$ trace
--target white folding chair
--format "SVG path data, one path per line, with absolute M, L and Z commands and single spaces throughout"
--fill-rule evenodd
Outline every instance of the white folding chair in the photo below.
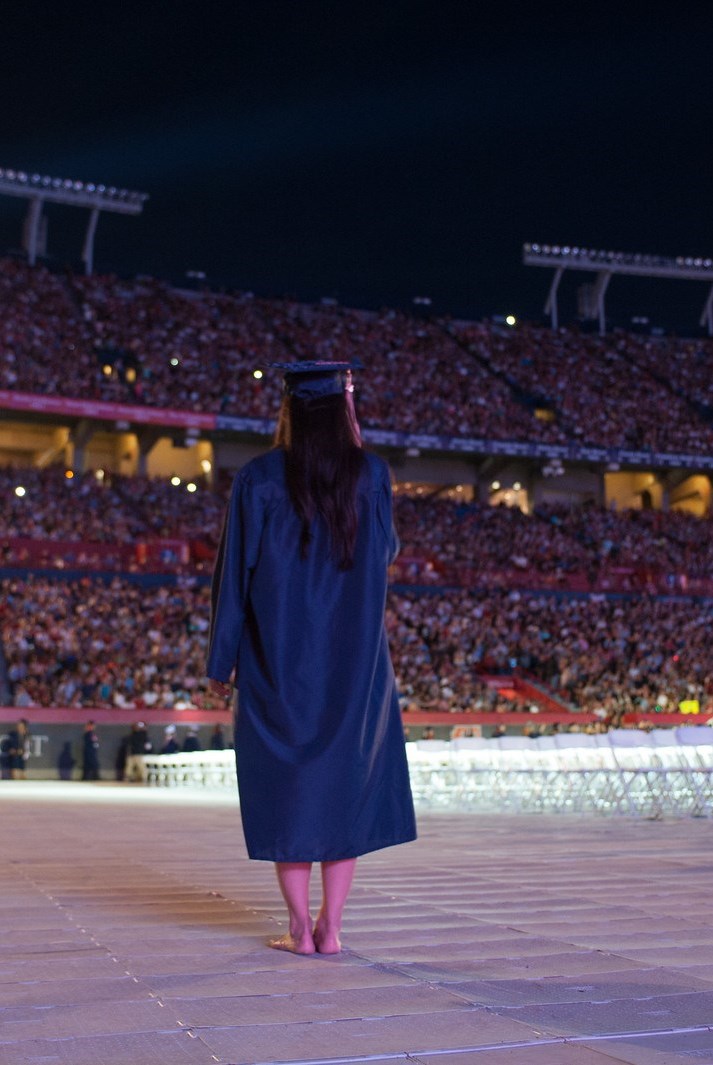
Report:
M 580 812 L 610 809 L 613 805 L 612 782 L 612 767 L 607 765 L 596 735 L 581 733 L 558 733 L 552 738 L 556 750 L 559 775 L 558 798 L 562 808 Z
M 703 816 L 710 813 L 713 807 L 713 731 L 702 724 L 701 726 L 682 726 L 674 729 L 683 767 L 692 790 L 692 807 L 689 812 L 694 816 Z
M 613 729 L 608 732 L 609 740 L 619 773 L 619 779 L 623 788 L 623 797 L 631 814 L 660 818 L 666 811 L 666 771 L 658 766 L 653 753 L 654 745 L 648 733 L 633 729 Z
M 477 805 L 482 808 L 493 808 L 493 782 L 498 766 L 498 750 L 493 741 L 482 737 L 462 737 L 451 741 L 450 762 L 455 774 L 455 788 L 458 805 L 470 806 Z

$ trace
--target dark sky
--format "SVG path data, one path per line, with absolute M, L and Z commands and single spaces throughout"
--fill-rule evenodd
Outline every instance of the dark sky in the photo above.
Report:
M 180 279 L 187 269 L 203 269 L 211 280 L 269 295 L 334 296 L 353 306 L 409 305 L 413 295 L 429 295 L 436 311 L 473 316 L 508 313 L 539 317 L 549 282 L 549 273 L 520 265 L 521 245 L 527 240 L 666 254 L 713 255 L 712 107 L 713 103 L 713 15 L 687 4 L 489 4 L 462 2 L 236 2 L 222 16 L 216 2 L 29 3 L 4 3 L 0 165 L 145 190 L 151 197 L 140 220 L 102 215 L 97 236 L 97 266 Z M 666 325 L 697 321 L 706 293 L 705 285 L 614 281 L 608 294 L 612 314 L 649 313 Z M 77 257 L 85 214 L 66 208 L 50 209 L 50 250 L 58 259 Z M 20 203 L 0 198 L 0 247 L 18 246 L 22 207 Z M 565 312 L 574 310 L 575 280 L 562 291 Z

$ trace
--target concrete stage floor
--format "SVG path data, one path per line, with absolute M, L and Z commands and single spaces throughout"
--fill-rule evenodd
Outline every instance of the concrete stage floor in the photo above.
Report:
M 663 1065 L 713 1061 L 713 823 L 709 820 L 663 821 L 545 816 L 421 814 L 419 843 L 367 856 L 360 863 L 344 933 L 346 952 L 335 958 L 301 958 L 267 949 L 265 938 L 282 930 L 283 911 L 271 865 L 246 860 L 236 803 L 231 797 L 117 785 L 27 782 L 0 783 L 2 834 L 0 873 L 0 1065 L 208 1065 L 218 1063 L 408 1062 L 412 1065 Z

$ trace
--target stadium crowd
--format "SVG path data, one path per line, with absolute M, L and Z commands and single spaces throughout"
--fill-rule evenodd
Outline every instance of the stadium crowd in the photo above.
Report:
M 277 375 L 253 376 L 254 368 L 302 357 L 360 360 L 367 371 L 357 378 L 359 418 L 366 427 L 435 434 L 711 453 L 713 433 L 696 373 L 713 359 L 713 345 L 619 334 L 601 338 L 566 330 L 429 320 L 389 310 L 373 313 L 235 294 L 177 292 L 157 280 L 62 276 L 9 259 L 0 259 L 0 388 L 265 418 L 275 416 L 280 387 Z M 685 591 L 685 580 L 707 579 L 713 570 L 710 520 L 652 510 L 616 511 L 600 507 L 537 506 L 530 516 L 514 508 L 398 494 L 394 508 L 402 547 L 386 615 L 403 705 L 425 709 L 505 711 L 514 707 L 487 682 L 488 674 L 524 670 L 570 705 L 612 722 L 629 710 L 674 709 L 683 699 L 713 700 L 713 655 L 707 637 L 713 605 L 699 600 L 567 594 L 577 576 L 602 589 L 614 568 L 632 573 L 631 589 L 648 588 L 651 574 L 672 578 L 670 590 Z M 15 706 L 191 707 L 202 691 L 209 595 L 193 568 L 171 562 L 178 582 L 146 586 L 123 579 L 52 580 L 48 576 L 6 577 L 0 583 L 0 620 L 4 655 Z M 63 468 L 0 469 L 0 548 L 6 568 L 29 562 L 27 543 L 59 545 L 47 558 L 107 569 L 141 569 L 119 549 L 154 540 L 185 541 L 207 566 L 217 542 L 227 491 L 198 481 L 192 494 L 161 479 L 92 472 L 67 477 Z M 66 553 L 64 543 L 103 546 L 103 551 Z
M 515 709 L 486 684 L 484 676 L 523 670 L 559 694 L 568 705 L 610 718 L 629 710 L 674 709 L 682 699 L 697 699 L 704 705 L 713 699 L 713 654 L 709 634 L 713 618 L 713 603 L 645 598 L 618 599 L 602 596 L 577 597 L 491 589 L 422 594 L 391 591 L 388 601 L 387 624 L 399 687 L 405 707 L 453 711 Z M 147 588 L 125 580 L 67 582 L 35 577 L 0 581 L 0 621 L 15 706 L 75 706 L 149 709 L 154 706 L 189 708 L 203 688 L 209 605 L 208 587 L 193 583 Z
M 68 478 L 64 466 L 55 465 L 47 467 L 0 467 L 0 495 L 5 503 L 0 513 L 0 538 L 16 537 L 43 540 L 131 543 L 149 538 L 166 538 L 204 541 L 214 547 L 217 543 L 226 495 L 211 489 L 196 478 L 195 491 L 187 492 L 185 483 L 174 485 L 166 479 L 92 471 L 73 474 Z
M 517 508 L 398 495 L 396 513 L 402 548 L 398 569 L 400 577 L 413 582 L 450 583 L 477 585 L 512 582 L 521 574 L 526 581 L 536 575 L 552 577 L 551 586 L 567 587 L 576 574 L 586 579 L 586 585 L 606 589 L 616 577 L 619 588 L 656 586 L 662 591 L 684 590 L 691 580 L 707 580 L 713 571 L 713 542 L 710 519 L 678 511 L 635 509 L 616 510 L 591 504 L 580 506 L 538 505 L 529 516 Z
M 617 510 L 595 506 L 538 505 L 530 516 L 517 508 L 400 493 L 395 498 L 395 516 L 402 547 L 396 575 L 406 583 L 485 585 L 547 577 L 550 587 L 569 587 L 572 576 L 585 576 L 588 586 L 605 588 L 612 574 L 630 575 L 631 587 L 644 587 L 652 574 L 669 581 L 671 590 L 685 588 L 685 580 L 707 579 L 713 571 L 713 540 L 710 520 L 677 511 Z M 0 512 L 0 557 L 7 564 L 22 564 L 28 541 L 57 541 L 61 550 L 47 555 L 90 568 L 121 568 L 126 556 L 117 551 L 115 558 L 99 551 L 91 563 L 91 545 L 135 545 L 164 538 L 190 544 L 193 563 L 209 565 L 217 544 L 229 483 L 216 490 L 198 481 L 193 492 L 164 478 L 87 473 L 67 477 L 63 466 L 44 468 L 0 468 L 0 495 L 6 503 Z M 73 541 L 82 544 L 81 552 L 71 550 Z M 21 546 L 10 546 L 19 537 Z M 151 557 L 143 568 L 151 569 Z
M 419 705 L 435 709 L 490 709 L 494 695 L 482 691 L 482 675 L 524 670 L 557 693 L 572 707 L 598 713 L 603 719 L 613 720 L 630 711 L 674 710 L 682 700 L 697 699 L 702 706 L 713 703 L 713 653 L 707 633 L 713 617 L 713 604 L 642 597 L 622 599 L 597 595 L 578 597 L 491 589 L 493 590 L 450 592 L 433 596 L 392 593 L 389 602 L 389 624 L 403 696 Z
M 512 329 L 491 322 L 463 323 L 414 317 L 392 310 L 362 312 L 331 304 L 305 305 L 289 300 L 256 299 L 250 294 L 180 292 L 152 278 L 123 281 L 113 277 L 60 276 L 11 258 L 0 260 L 0 388 L 265 418 L 274 417 L 281 387 L 276 375 L 253 378 L 255 368 L 302 357 L 360 360 L 367 371 L 358 378 L 359 413 L 364 427 L 461 437 L 466 436 L 699 453 L 712 451 L 713 428 L 695 387 L 703 364 L 713 361 L 712 342 L 685 343 L 668 338 L 649 342 L 626 332 L 602 338 L 563 328 L 557 332 L 524 324 Z
M 206 587 L 145 587 L 117 578 L 108 583 L 101 580 L 62 581 L 39 578 L 0 580 L 0 618 L 8 677 L 16 706 L 57 706 L 174 707 L 191 706 L 191 696 L 203 677 L 210 594 Z
M 709 453 L 713 442 L 713 426 L 689 396 L 681 395 L 671 369 L 689 356 L 692 375 L 697 360 L 688 347 L 671 338 L 657 345 L 659 356 L 665 349 L 671 361 L 665 374 L 653 373 L 635 358 L 644 348 L 638 335 L 617 331 L 602 338 L 565 327 L 555 332 L 536 325 L 523 324 L 513 330 L 484 328 L 479 324 L 467 324 L 451 330 L 473 354 L 557 420 L 569 439 L 585 444 L 662 452 Z M 701 341 L 696 350 L 713 351 L 710 341 Z

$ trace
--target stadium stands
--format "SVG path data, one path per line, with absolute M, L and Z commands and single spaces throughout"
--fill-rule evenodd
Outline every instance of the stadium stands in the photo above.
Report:
M 387 622 L 403 706 L 438 711 L 503 711 L 516 708 L 486 681 L 489 675 L 525 671 L 560 695 L 567 704 L 596 714 L 603 720 L 618 720 L 624 713 L 673 709 L 683 700 L 696 700 L 705 707 L 713 700 L 713 661 L 708 634 L 713 618 L 713 602 L 692 606 L 690 600 L 651 598 L 574 597 L 491 589 L 479 591 L 440 591 L 436 596 L 393 591 L 388 600 Z M 206 584 L 147 587 L 118 578 L 107 581 L 12 577 L 0 581 L 0 612 L 8 673 L 17 706 L 113 706 L 121 709 L 190 706 L 202 686 L 209 604 Z
M 411 432 L 559 443 L 569 442 L 673 452 L 709 453 L 713 445 L 713 429 L 696 380 L 713 358 L 713 342 L 642 338 L 623 332 L 604 338 L 525 325 L 512 330 L 492 323 L 456 323 L 412 318 L 391 309 L 372 314 L 331 305 L 303 305 L 292 301 L 256 299 L 249 294 L 181 293 L 154 279 L 123 281 L 113 277 L 63 277 L 12 259 L 0 260 L 0 388 L 265 418 L 274 416 L 280 385 L 269 375 L 258 381 L 252 375 L 257 366 L 304 356 L 361 360 L 368 371 L 359 380 L 360 416 L 365 427 Z
M 274 415 L 280 392 L 275 378 L 252 376 L 257 365 L 304 356 L 359 358 L 368 370 L 359 379 L 359 418 L 374 429 L 557 444 L 576 443 L 709 454 L 713 441 L 706 389 L 696 389 L 697 376 L 713 357 L 713 344 L 619 333 L 603 338 L 537 327 L 425 320 L 390 310 L 372 313 L 235 294 L 177 292 L 158 280 L 62 276 L 6 258 L 0 261 L 0 389 L 267 418 Z M 683 701 L 707 707 L 713 699 L 713 660 L 705 637 L 713 605 L 692 595 L 713 595 L 710 520 L 684 513 L 536 503 L 531 511 L 399 492 L 395 516 L 403 545 L 388 606 L 389 632 L 405 708 L 503 713 L 514 705 L 489 680 L 490 675 L 525 671 L 565 704 L 615 722 L 630 712 L 674 709 Z M 197 477 L 193 493 L 165 478 L 49 467 L 0 467 L 0 546 L 4 571 L 0 609 L 7 671 L 16 705 L 137 708 L 191 706 L 200 692 L 208 613 L 207 582 L 228 487 Z

